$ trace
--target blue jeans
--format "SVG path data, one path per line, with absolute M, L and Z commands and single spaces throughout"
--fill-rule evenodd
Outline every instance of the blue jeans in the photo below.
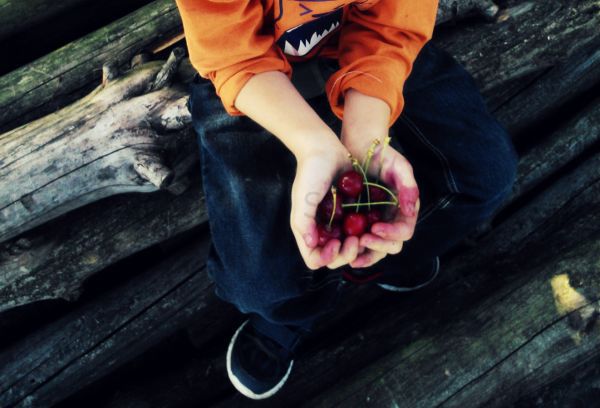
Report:
M 211 83 L 197 75 L 192 85 L 189 105 L 201 153 L 201 168 L 212 237 L 212 247 L 208 261 L 208 273 L 215 283 L 216 295 L 235 305 L 241 312 L 250 314 L 267 335 L 277 339 L 281 330 L 310 330 L 317 318 L 334 308 L 343 281 L 339 270 L 308 270 L 300 256 L 289 225 L 291 189 L 296 167 L 295 159 L 280 141 L 246 116 L 231 117 L 226 113 Z M 408 276 L 432 265 L 436 257 L 445 253 L 490 216 L 506 197 L 514 182 L 517 160 L 513 145 L 506 131 L 490 114 L 472 78 L 452 57 L 429 43 L 422 50 L 404 87 L 405 107 L 401 116 L 391 129 L 392 145 L 406 156 L 411 164 L 420 190 L 421 208 L 414 236 L 398 255 L 389 255 L 376 266 L 383 271 L 382 282 L 393 279 L 398 273 Z M 306 99 L 328 125 L 338 134 L 342 124 L 331 112 L 325 94 Z M 338 68 L 336 60 L 322 59 L 318 64 L 324 79 Z

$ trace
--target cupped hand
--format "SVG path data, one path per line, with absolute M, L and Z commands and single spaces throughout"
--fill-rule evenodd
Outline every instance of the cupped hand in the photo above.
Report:
M 352 167 L 346 149 L 337 138 L 331 141 L 325 141 L 297 156 L 297 167 L 296 174 L 292 189 L 290 223 L 292 231 L 297 243 L 301 255 L 308 268 L 315 270 L 325 266 L 334 269 L 354 261 L 358 254 L 359 241 L 357 237 L 346 238 L 343 244 L 337 239 L 332 239 L 323 247 L 318 246 L 318 236 L 316 218 L 317 208 L 319 204 L 330 189 L 335 177 L 342 171 Z
M 413 173 L 412 167 L 406 158 L 396 150 L 390 146 L 379 145 L 376 149 L 369 166 L 368 172 L 371 178 L 378 178 L 385 184 L 390 187 L 396 192 L 398 200 L 398 206 L 394 220 L 387 222 L 378 222 L 372 225 L 369 233 L 364 234 L 359 241 L 359 252 L 361 252 L 349 265 L 355 268 L 365 268 L 373 265 L 389 254 L 398 254 L 402 249 L 403 243 L 413 237 L 420 205 L 418 188 Z

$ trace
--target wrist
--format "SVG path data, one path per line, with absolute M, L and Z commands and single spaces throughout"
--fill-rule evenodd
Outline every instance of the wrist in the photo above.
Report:
M 342 142 L 353 156 L 360 160 L 366 155 L 369 148 L 375 139 L 379 139 L 382 142 L 389 132 L 389 117 L 390 111 L 389 107 L 383 100 L 363 94 L 353 88 L 346 91 L 344 117 L 342 128 L 341 137 Z
M 347 158 L 348 151 L 341 142 L 333 131 L 324 131 L 318 132 L 310 132 L 296 133 L 292 138 L 293 142 L 289 147 L 292 152 L 298 161 L 300 161 L 311 156 L 325 154 L 330 155 L 334 155 Z

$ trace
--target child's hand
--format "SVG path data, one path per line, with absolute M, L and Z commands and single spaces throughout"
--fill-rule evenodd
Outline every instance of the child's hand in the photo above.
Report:
M 330 188 L 335 177 L 343 170 L 351 167 L 351 163 L 348 157 L 348 152 L 337 138 L 330 141 L 323 140 L 319 145 L 297 156 L 297 169 L 292 191 L 292 206 L 290 220 L 292 230 L 302 257 L 309 268 L 314 270 L 324 266 L 331 268 L 336 268 L 354 261 L 358 254 L 358 238 L 354 237 L 345 240 L 344 245 L 337 239 L 332 239 L 323 247 L 318 247 L 318 238 L 316 218 L 317 207 Z
M 369 174 L 376 178 L 379 173 L 380 180 L 396 191 L 399 203 L 395 219 L 387 223 L 379 222 L 372 225 L 371 232 L 363 235 L 360 239 L 359 246 L 367 249 L 349 264 L 353 267 L 363 268 L 373 265 L 389 254 L 396 254 L 400 252 L 404 242 L 412 238 L 416 224 L 420 204 L 418 188 L 413 174 L 412 167 L 404 156 L 390 146 L 384 147 L 380 145 L 375 152 L 368 170 Z

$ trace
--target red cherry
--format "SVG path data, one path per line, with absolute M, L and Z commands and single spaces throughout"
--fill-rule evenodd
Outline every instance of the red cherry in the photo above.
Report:
M 344 233 L 348 236 L 359 236 L 363 234 L 367 227 L 367 218 L 364 214 L 360 213 L 350 213 L 345 216 L 343 225 L 343 229 Z
M 337 185 L 339 190 L 348 197 L 354 198 L 359 196 L 362 190 L 363 184 L 363 178 L 361 174 L 354 170 L 350 170 L 345 172 L 339 177 Z
M 369 193 L 370 201 L 373 202 L 379 202 L 386 201 L 388 198 L 388 193 L 384 190 L 378 187 L 373 186 L 369 186 Z
M 367 213 L 367 221 L 369 226 L 375 224 L 373 223 L 379 222 L 382 218 L 382 213 L 379 209 L 373 208 Z
M 318 206 L 317 211 L 319 217 L 321 221 L 328 224 L 331 218 L 332 212 L 334 211 L 333 200 L 333 196 L 330 190 Z M 340 196 L 338 194 L 336 198 L 335 212 L 333 218 L 336 222 L 342 219 L 343 215 L 342 201 Z
M 318 243 L 319 246 L 325 246 L 330 240 L 335 239 L 341 239 L 342 233 L 340 227 L 334 224 L 331 228 L 327 225 L 317 225 L 318 234 L 319 238 Z
M 343 204 L 353 204 L 357 203 L 358 199 L 358 197 L 344 197 L 343 200 Z M 354 208 L 350 209 L 353 211 L 354 211 Z M 345 209 L 348 210 L 349 210 L 349 208 Z

